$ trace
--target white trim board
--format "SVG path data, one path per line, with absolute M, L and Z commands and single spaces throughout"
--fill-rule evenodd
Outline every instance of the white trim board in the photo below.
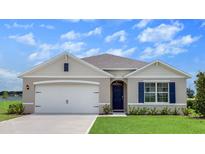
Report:
M 126 71 L 133 70 L 137 70 L 139 68 L 102 68 L 102 70 L 111 71 Z
M 76 80 L 52 80 L 48 81 L 42 81 L 32 83 L 35 85 L 43 84 L 58 83 L 74 83 L 89 84 L 98 85 L 101 83 L 97 82 L 88 81 Z
M 109 78 L 111 77 L 105 76 L 25 76 L 22 78 Z
M 170 82 L 170 80 L 143 80 L 143 82 Z
M 123 77 L 126 78 L 139 78 L 143 79 L 146 78 L 144 79 L 156 78 L 163 79 L 164 78 L 168 79 L 175 78 L 184 78 L 184 79 L 187 77 L 179 76 L 131 76 L 127 77 Z
M 128 105 L 134 105 L 138 106 L 136 105 L 141 106 L 156 106 L 154 105 L 158 106 L 162 105 L 165 106 L 163 105 L 174 106 L 179 105 L 180 106 L 184 106 L 187 104 L 177 103 L 157 103 L 153 102 L 155 103 L 128 103 Z
M 41 76 L 37 75 L 39 76 L 34 76 L 28 75 L 30 76 L 24 76 L 21 78 L 111 78 L 116 79 L 114 78 L 119 79 L 126 79 L 125 77 L 121 76 L 107 77 L 109 76 L 43 76 L 43 75 Z M 183 78 L 185 77 L 177 76 L 133 76 L 131 77 L 126 77 L 129 78 L 140 78 L 145 79 L 156 78 L 160 79 L 167 78 L 165 79 L 176 78 Z

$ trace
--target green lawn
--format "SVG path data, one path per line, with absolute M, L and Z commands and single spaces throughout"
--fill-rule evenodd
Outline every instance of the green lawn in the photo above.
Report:
M 125 117 L 98 117 L 96 120 L 89 133 L 92 134 L 205 134 L 205 119 L 193 119 L 188 117 L 180 116 L 129 116 Z
M 12 115 L 7 114 L 7 110 L 10 104 L 18 104 L 22 102 L 20 101 L 3 101 L 5 102 L 0 102 L 0 121 L 2 121 L 14 118 L 19 117 L 19 115 L 12 114 Z

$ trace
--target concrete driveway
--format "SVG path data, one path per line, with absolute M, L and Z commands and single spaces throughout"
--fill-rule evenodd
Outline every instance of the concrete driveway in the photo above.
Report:
M 6 121 L 0 122 L 0 134 L 84 134 L 88 133 L 88 132 L 95 120 L 97 116 L 98 115 L 38 115 L 32 114 L 34 115 L 27 115 L 17 118 Z

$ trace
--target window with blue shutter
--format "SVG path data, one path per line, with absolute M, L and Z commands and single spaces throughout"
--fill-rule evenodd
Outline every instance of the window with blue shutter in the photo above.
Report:
M 69 70 L 69 64 L 68 63 L 64 63 L 64 72 L 68 72 Z
M 176 93 L 175 82 L 170 82 L 169 85 L 169 99 L 170 103 L 176 103 Z
M 139 82 L 138 85 L 138 93 L 139 93 L 138 97 L 139 103 L 144 103 L 144 82 Z

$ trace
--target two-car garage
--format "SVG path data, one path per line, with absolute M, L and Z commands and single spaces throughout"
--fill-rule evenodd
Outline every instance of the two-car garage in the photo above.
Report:
M 53 80 L 49 81 L 36 82 L 34 83 L 35 87 L 35 113 L 54 113 L 71 114 L 75 113 L 86 114 L 98 114 L 99 112 L 99 83 L 97 82 L 84 81 L 70 80 Z

